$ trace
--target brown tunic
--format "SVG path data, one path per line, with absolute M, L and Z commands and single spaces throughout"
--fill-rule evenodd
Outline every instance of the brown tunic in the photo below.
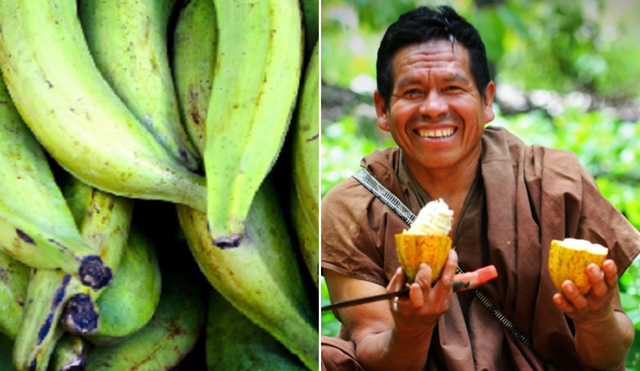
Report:
M 460 267 L 467 272 L 493 263 L 498 271 L 498 279 L 482 286 L 481 291 L 533 342 L 535 351 L 559 370 L 592 370 L 580 363 L 574 345 L 571 321 L 552 303 L 552 295 L 557 292 L 550 279 L 547 264 L 550 240 L 568 237 L 587 239 L 610 248 L 609 257 L 616 262 L 620 275 L 626 270 L 640 251 L 640 234 L 599 192 L 591 176 L 572 152 L 525 145 L 518 138 L 501 128 L 488 127 L 483 134 L 481 162 L 478 177 L 465 202 L 454 234 L 453 243 L 458 253 Z M 384 205 L 354 179 L 347 179 L 336 186 L 323 198 L 321 214 L 322 267 L 355 278 L 386 286 L 398 266 L 393 236 L 407 226 L 395 213 Z M 439 319 L 425 370 L 542 370 L 542 366 L 526 347 L 506 330 L 471 292 L 462 292 L 454 296 L 449 310 Z M 378 181 L 398 197 L 416 214 L 429 201 L 429 197 L 407 170 L 398 148 L 375 152 L 364 158 L 361 165 L 374 175 Z M 621 310 L 617 297 L 614 304 L 615 310 Z

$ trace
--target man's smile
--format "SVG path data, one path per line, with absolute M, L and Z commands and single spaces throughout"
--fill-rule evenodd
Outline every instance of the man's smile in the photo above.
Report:
M 415 130 L 416 133 L 423 138 L 430 139 L 445 139 L 452 136 L 457 132 L 457 128 L 451 127 L 446 128 L 420 128 Z

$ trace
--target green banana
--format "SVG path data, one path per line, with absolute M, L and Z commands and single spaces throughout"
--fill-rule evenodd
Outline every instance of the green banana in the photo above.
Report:
M 246 226 L 248 236 L 240 247 L 223 249 L 214 246 L 208 232 L 206 215 L 182 205 L 177 206 L 179 219 L 190 249 L 201 270 L 214 287 L 241 312 L 267 331 L 301 359 L 305 365 L 311 369 L 318 369 L 318 334 L 313 313 L 308 302 L 294 252 L 291 245 L 284 221 L 271 180 L 267 179 L 261 186 L 257 193 L 248 216 Z
M 22 120 L 15 108 L 4 83 L 0 78 L 0 99 L 3 103 L 0 107 L 0 180 L 0 250 L 29 266 L 40 268 L 61 269 L 65 272 L 79 277 L 84 284 L 97 288 L 105 286 L 111 279 L 111 270 L 82 238 L 69 209 L 54 178 L 44 151 Z
M 319 200 L 320 196 L 319 183 L 319 58 L 318 43 L 316 43 L 306 68 L 302 91 L 299 99 L 296 116 L 292 129 L 292 156 L 291 160 L 292 166 L 293 185 L 290 195 L 290 210 L 292 222 L 297 240 L 297 244 L 301 251 L 303 258 L 316 286 L 318 286 L 319 266 Z
M 153 317 L 147 325 L 120 343 L 112 346 L 97 346 L 87 354 L 87 370 L 96 371 L 152 371 L 173 369 L 194 347 L 198 338 L 205 319 L 205 305 L 203 287 L 201 280 L 195 279 L 193 271 L 176 270 L 163 270 L 162 294 L 157 308 Z
M 186 204 L 206 211 L 206 183 L 203 177 L 193 173 L 176 161 L 125 105 L 102 76 L 95 64 L 88 47 L 78 18 L 76 1 L 36 0 L 0 1 L 0 22 L 2 29 L 0 36 L 0 66 L 12 97 L 25 122 L 53 158 L 72 174 L 88 184 L 105 191 L 131 198 L 154 199 Z
M 49 369 L 55 371 L 78 371 L 86 369 L 86 359 L 87 347 L 85 341 L 79 336 L 69 334 L 65 334 L 57 343 L 52 355 Z
M 23 308 L 26 301 L 27 291 L 29 281 L 30 269 L 7 254 L 0 252 L 0 333 L 4 333 L 11 339 L 15 339 L 23 316 Z
M 138 119 L 155 137 L 175 159 L 191 170 L 198 170 L 200 160 L 182 125 L 167 53 L 167 26 L 176 0 L 122 0 L 118 1 L 104 0 L 85 0 L 78 3 L 79 16 L 89 48 L 97 66 L 108 83 Z
M 204 155 L 205 171 L 207 179 L 207 214 L 210 232 L 215 244 L 221 248 L 239 246 L 244 233 L 245 220 L 255 194 L 277 158 L 290 123 L 291 112 L 295 104 L 302 68 L 303 41 L 300 4 L 298 0 L 215 0 L 214 4 L 216 9 L 218 40 L 214 78 L 206 123 L 206 142 Z
M 300 203 L 297 192 L 291 192 L 290 199 L 291 199 L 290 212 L 291 221 L 294 231 L 296 245 L 301 252 L 303 259 L 316 287 L 319 287 L 319 239 L 318 232 Z
M 319 57 L 318 43 L 316 44 L 306 69 L 305 76 L 298 106 L 296 119 L 292 128 L 292 143 L 293 151 L 292 155 L 293 179 L 301 203 L 317 233 L 319 221 L 319 200 L 320 196 L 319 183 Z
M 209 370 L 233 370 L 237 371 L 252 370 L 308 370 L 287 349 L 267 332 L 255 324 L 240 312 L 219 293 L 213 289 L 210 293 L 207 317 L 206 338 L 206 361 Z
M 69 296 L 68 286 L 71 279 L 71 275 L 63 274 L 63 280 L 50 279 L 56 271 L 44 269 L 33 269 L 30 277 L 23 317 L 15 341 L 13 352 L 13 365 L 19 371 L 27 370 L 32 371 L 46 370 L 50 356 L 55 344 L 63 333 L 57 324 L 62 307 Z
M 204 154 L 205 134 L 205 124 L 211 92 L 214 73 L 217 39 L 215 23 L 216 19 L 214 4 L 211 0 L 190 0 L 186 4 L 177 17 L 173 40 L 172 69 L 183 123 L 190 138 L 195 145 L 200 155 Z
M 61 330 L 57 325 L 67 303 L 79 297 L 96 297 L 105 290 L 89 290 L 73 277 L 58 270 L 39 269 L 34 270 L 30 278 L 23 318 L 15 342 L 13 355 L 14 365 L 20 370 L 45 370 L 50 356 Z M 120 263 L 131 220 L 133 201 L 96 190 L 76 179 L 71 179 L 63 188 L 66 197 L 83 237 L 105 261 L 111 264 L 116 269 Z
M 305 46 L 306 56 L 308 57 L 313 54 L 314 46 L 318 43 L 319 29 L 319 0 L 301 0 L 301 6 L 303 10 L 305 30 Z
M 150 242 L 139 230 L 134 227 L 130 230 L 129 239 L 121 263 L 113 281 L 95 303 L 98 311 L 97 326 L 83 327 L 95 323 L 96 315 L 93 306 L 87 311 L 73 311 L 83 306 L 73 307 L 76 298 L 71 299 L 63 317 L 62 323 L 66 330 L 72 333 L 83 334 L 88 340 L 97 345 L 107 345 L 117 343 L 146 325 L 153 315 L 160 299 L 161 287 L 161 275 L 154 247 Z

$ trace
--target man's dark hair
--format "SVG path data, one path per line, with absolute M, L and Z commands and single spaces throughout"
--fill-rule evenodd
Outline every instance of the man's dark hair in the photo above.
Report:
M 398 20 L 388 28 L 381 42 L 378 52 L 376 68 L 377 72 L 377 87 L 388 108 L 391 95 L 393 82 L 393 57 L 398 50 L 408 45 L 422 43 L 434 40 L 447 40 L 458 42 L 468 50 L 470 63 L 470 69 L 480 94 L 484 98 L 487 84 L 491 81 L 485 47 L 477 30 L 452 8 L 446 6 L 432 7 L 422 6 L 400 16 Z

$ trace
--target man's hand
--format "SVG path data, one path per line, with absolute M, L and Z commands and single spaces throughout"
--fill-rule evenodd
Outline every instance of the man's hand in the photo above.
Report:
M 619 306 L 619 295 L 617 291 L 618 272 L 615 262 L 611 260 L 606 260 L 601 269 L 595 264 L 589 264 L 586 269 L 587 276 L 592 287 L 590 292 L 585 295 L 580 294 L 575 284 L 569 280 L 562 283 L 563 294 L 558 293 L 553 296 L 554 304 L 573 320 L 575 327 L 575 341 L 577 353 L 585 364 L 597 369 L 608 370 L 615 370 L 624 364 L 626 354 L 633 341 L 634 329 L 632 322 L 625 314 L 614 310 L 613 301 Z
M 618 279 L 617 268 L 615 262 L 611 260 L 606 260 L 601 269 L 595 264 L 589 264 L 585 271 L 592 287 L 590 292 L 586 295 L 580 294 L 575 284 L 571 281 L 567 280 L 562 285 L 564 295 L 560 293 L 554 295 L 553 300 L 556 306 L 567 314 L 567 316 L 577 323 L 586 323 L 594 321 L 601 321 L 611 315 L 613 310 L 611 303 L 616 287 Z
M 407 334 L 424 332 L 425 328 L 433 330 L 439 317 L 448 310 L 453 292 L 452 287 L 458 259 L 455 251 L 451 249 L 439 280 L 433 287 L 430 279 L 432 274 L 431 269 L 427 264 L 422 263 L 415 279 L 410 286 L 409 297 L 398 297 L 390 300 L 390 308 L 395 324 L 396 331 Z M 387 292 L 394 292 L 404 287 L 406 280 L 406 276 L 401 268 L 398 269 L 387 287 Z

